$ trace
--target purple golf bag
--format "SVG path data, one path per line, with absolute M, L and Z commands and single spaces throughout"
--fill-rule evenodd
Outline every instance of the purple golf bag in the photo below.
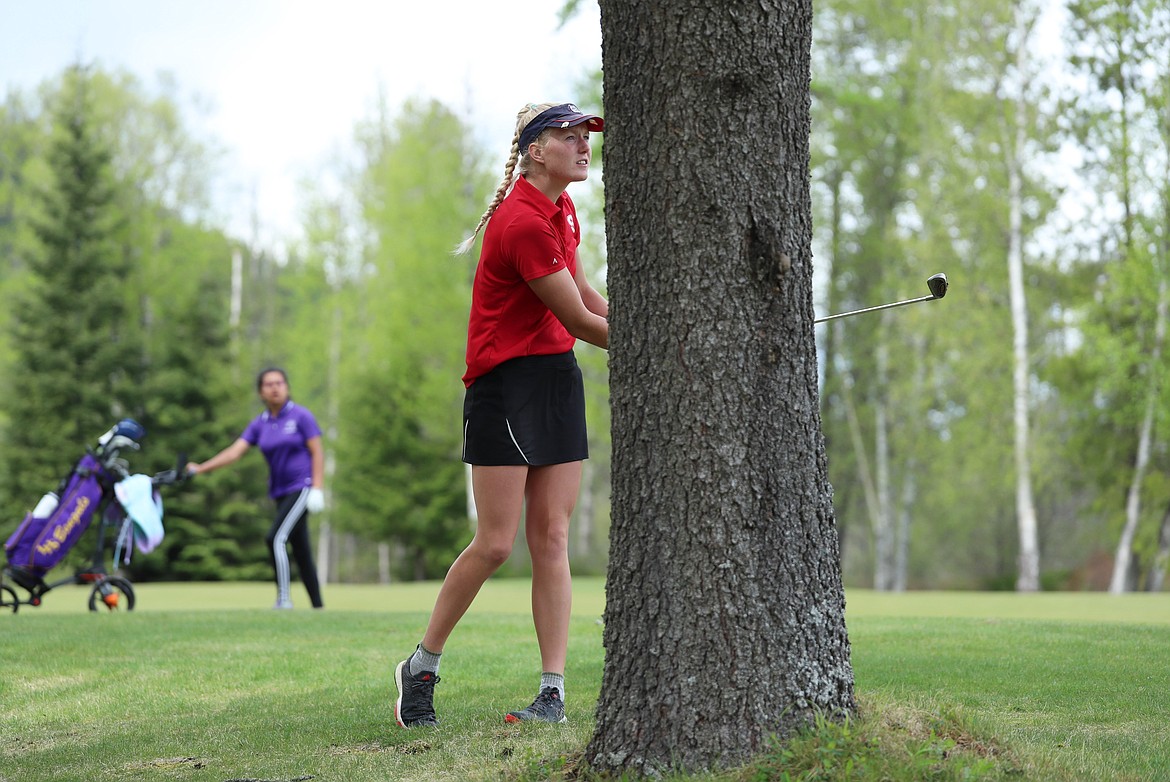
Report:
M 34 512 L 28 514 L 5 544 L 7 559 L 17 578 L 30 577 L 40 579 L 62 559 L 89 527 L 95 513 L 103 503 L 106 492 L 113 482 L 109 473 L 93 454 L 86 452 L 66 480 L 57 507 L 45 518 L 37 518 Z
M 73 584 L 90 586 L 89 609 L 133 610 L 135 598 L 131 583 L 115 571 L 123 564 L 128 564 L 132 545 L 147 552 L 162 542 L 162 504 L 155 487 L 180 483 L 185 476 L 180 455 L 180 467 L 153 476 L 131 475 L 120 453 L 125 450 L 138 450 L 146 431 L 132 419 L 124 419 L 100 437 L 95 448 L 89 448 L 55 490 L 46 494 L 5 543 L 6 564 L 0 572 L 0 610 L 9 609 L 15 613 L 21 605 L 40 606 L 44 595 L 58 586 Z M 97 528 L 95 554 L 90 564 L 63 578 L 49 582 L 44 576 L 62 560 L 92 525 Z M 112 534 L 116 543 L 113 561 L 115 573 L 108 572 L 105 565 L 107 536 Z M 21 599 L 10 584 L 28 591 L 28 599 Z

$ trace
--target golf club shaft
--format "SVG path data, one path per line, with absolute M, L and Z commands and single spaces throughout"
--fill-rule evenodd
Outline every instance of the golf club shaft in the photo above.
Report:
M 845 317 L 886 309 L 903 306 L 915 303 L 934 300 L 936 296 L 930 295 L 912 299 L 891 303 L 831 315 L 815 319 L 814 324 Z

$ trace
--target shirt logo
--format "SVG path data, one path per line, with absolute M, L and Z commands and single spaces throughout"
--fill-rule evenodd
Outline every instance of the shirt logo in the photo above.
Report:
M 283 430 L 285 434 L 293 434 L 297 432 L 297 424 L 295 420 L 290 420 L 284 423 Z
M 558 259 L 554 257 L 551 264 L 556 265 L 559 263 Z
M 574 219 L 571 214 L 566 216 L 566 220 L 568 225 L 571 232 L 575 233 L 576 231 Z

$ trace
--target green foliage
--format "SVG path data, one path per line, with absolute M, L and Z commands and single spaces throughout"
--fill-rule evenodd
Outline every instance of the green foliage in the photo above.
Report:
M 362 159 L 337 196 L 308 185 L 307 241 L 281 260 L 261 248 L 245 248 L 206 225 L 213 166 L 207 145 L 189 135 L 169 79 L 153 94 L 129 74 L 79 68 L 42 87 L 38 100 L 11 92 L 0 113 L 0 246 L 5 250 L 0 289 L 6 298 L 41 302 L 38 311 L 10 307 L 11 329 L 0 338 L 0 361 L 8 387 L 0 416 L 21 422 L 7 429 L 4 452 L 12 466 L 0 476 L 8 518 L 17 517 L 60 478 L 87 444 L 110 424 L 109 414 L 134 414 L 149 430 L 142 452 L 133 454 L 131 470 L 150 473 L 173 466 L 181 455 L 200 461 L 234 440 L 257 409 L 251 380 L 260 366 L 278 364 L 289 371 L 295 399 L 313 409 L 323 427 L 333 496 L 326 520 L 362 539 L 393 543 L 396 574 L 410 579 L 440 573 L 470 534 L 459 450 L 464 340 L 474 260 L 450 257 L 449 250 L 473 227 L 496 180 L 470 142 L 474 135 L 454 114 L 435 102 L 413 101 L 397 117 L 385 109 L 355 130 Z M 270 516 L 263 460 L 254 453 L 231 468 L 164 491 L 166 540 L 151 556 L 137 556 L 128 569 L 135 580 L 269 578 L 263 534 Z M 51 226 L 55 177 L 45 152 L 60 122 L 44 107 L 83 108 L 85 136 L 73 145 L 96 156 L 104 217 L 86 224 L 105 270 L 92 263 L 79 270 L 48 260 L 34 226 Z M 603 353 L 587 350 L 581 359 L 591 386 L 595 494 L 606 496 L 608 435 Z M 101 412 L 100 421 L 67 429 L 35 384 L 80 394 Z M 591 503 L 587 550 L 595 567 L 604 544 L 606 506 Z M 116 368 L 91 390 L 73 380 L 77 367 L 99 360 Z M 88 308 L 109 314 L 109 332 L 67 324 Z M 83 105 L 69 96 L 78 84 L 87 98 Z M 594 252 L 586 262 L 599 269 L 604 261 Z M 46 361 L 58 366 L 55 376 L 40 369 Z M 51 285 L 36 275 L 54 274 Z
M 983 289 L 1001 290 L 1007 285 L 1001 247 L 981 247 L 977 258 L 964 258 L 959 243 L 972 243 L 969 223 L 953 216 L 968 198 L 992 199 L 972 192 L 972 172 L 963 169 L 978 156 L 958 154 L 974 141 L 950 136 L 966 132 L 972 118 L 989 111 L 991 96 L 979 94 L 963 73 L 947 72 L 968 62 L 955 53 L 971 46 L 963 13 L 940 15 L 918 7 L 888 14 L 865 0 L 845 0 L 817 6 L 812 156 L 816 258 L 823 264 L 825 312 L 836 312 L 919 295 L 921 282 L 931 273 L 947 270 L 953 286 L 953 297 L 934 305 L 836 321 L 818 328 L 824 372 L 822 418 L 848 583 L 875 583 L 879 545 L 893 533 L 875 529 L 880 507 L 889 521 L 903 515 L 910 519 L 909 583 L 953 578 L 949 552 L 985 557 L 962 571 L 963 577 L 1011 566 L 1012 557 L 959 543 L 976 530 L 983 541 L 993 520 L 1000 540 L 1003 516 L 996 511 L 1012 494 L 1003 492 L 1011 440 L 984 438 L 989 422 L 1010 424 L 1010 354 L 996 348 L 1005 344 L 1006 311 L 1000 298 L 977 299 Z M 966 10 L 980 15 L 979 28 L 1002 33 L 1004 8 Z M 975 484 L 980 503 L 958 502 Z M 985 208 L 989 220 L 999 216 Z
M 31 108 L 10 138 L 24 140 L 17 170 L 4 169 L 11 181 L 36 182 L 41 144 L 50 151 L 43 186 L 10 191 L 10 230 L 0 230 L 12 253 L 9 286 L 16 291 L 11 314 L 13 359 L 2 411 L 13 424 L 6 429 L 5 466 L 0 475 L 6 493 L 5 516 L 18 519 L 40 493 L 54 486 L 87 446 L 118 417 L 131 414 L 148 429 L 141 453 L 127 454 L 132 471 L 149 473 L 175 466 L 180 454 L 203 454 L 239 436 L 248 413 L 232 383 L 227 317 L 230 244 L 223 234 L 184 220 L 178 213 L 194 211 L 200 199 L 201 154 L 176 125 L 175 108 L 163 98 L 149 100 L 134 79 L 115 79 L 99 70 L 75 68 L 44 92 L 52 113 L 43 119 Z M 263 469 L 245 470 L 232 479 L 168 490 L 164 500 L 167 537 L 160 551 L 134 561 L 130 571 L 136 579 L 256 577 L 266 559 L 262 538 L 230 520 L 219 526 L 208 523 L 245 483 L 254 485 L 251 518 L 262 517 Z M 195 543 L 210 533 L 221 556 L 207 557 Z M 92 544 L 83 541 L 80 556 L 88 557 Z M 24 106 L 14 96 L 8 106 Z
M 186 269 L 186 286 L 168 289 L 158 276 L 159 284 L 145 286 L 144 307 L 167 310 L 167 317 L 148 321 L 149 373 L 144 387 L 148 401 L 143 419 L 151 434 L 150 455 L 157 469 L 204 458 L 239 437 L 249 417 L 257 412 L 239 403 L 251 397 L 249 384 L 238 388 L 222 370 L 231 363 L 231 346 L 227 312 L 228 293 L 223 268 L 232 248 L 221 235 L 171 221 L 155 255 L 156 269 Z M 137 579 L 213 580 L 237 578 L 261 578 L 270 575 L 263 538 L 271 512 L 263 500 L 266 481 L 262 460 L 253 455 L 236 468 L 163 491 L 167 535 L 159 552 L 134 560 L 131 571 Z
M 1072 347 L 1051 366 L 1048 379 L 1068 401 L 1064 421 L 1068 444 L 1084 457 L 1076 478 L 1092 490 L 1094 508 L 1108 523 L 1109 540 L 1097 544 L 1111 549 L 1126 518 L 1126 496 L 1135 476 L 1140 435 L 1147 403 L 1156 404 L 1150 466 L 1141 483 L 1139 523 L 1133 546 L 1139 571 L 1148 570 L 1157 550 L 1158 525 L 1170 500 L 1170 488 L 1163 478 L 1170 465 L 1167 459 L 1166 421 L 1170 420 L 1170 379 L 1166 367 L 1166 280 L 1170 273 L 1170 246 L 1165 239 L 1170 222 L 1170 190 L 1166 174 L 1170 158 L 1170 129 L 1162 119 L 1170 107 L 1164 75 L 1156 68 L 1139 67 L 1139 63 L 1166 62 L 1170 54 L 1170 11 L 1164 3 L 1081 0 L 1069 3 L 1070 23 L 1067 33 L 1071 66 L 1086 80 L 1068 136 L 1087 149 L 1082 174 L 1097 193 L 1088 205 L 1097 231 L 1073 249 L 1084 270 L 1069 277 L 1080 303 L 1065 317 Z
M 1067 179 L 1050 176 L 1068 165 L 1053 155 L 1072 119 L 1088 106 L 1052 93 L 1050 79 L 1031 77 L 1027 69 L 1060 66 L 1035 60 L 1021 68 L 1014 55 L 1021 46 L 1029 58 L 1045 52 L 1021 38 L 1016 18 L 1034 24 L 1036 4 L 984 2 L 938 10 L 901 6 L 895 12 L 866 0 L 843 0 L 817 6 L 814 56 L 812 165 L 817 257 L 825 281 L 823 311 L 832 312 L 916 295 L 916 287 L 930 272 L 947 271 L 953 288 L 944 302 L 819 326 L 824 373 L 822 412 L 838 520 L 844 529 L 843 559 L 848 583 L 869 583 L 875 557 L 874 504 L 882 501 L 909 520 L 908 584 L 953 587 L 1014 582 L 1017 550 L 1012 369 L 1013 335 L 1006 259 L 1008 246 L 1008 168 L 1012 154 L 1023 157 L 1022 207 L 1031 389 L 1032 478 L 1039 518 L 1042 566 L 1059 573 L 1080 565 L 1101 540 L 1103 497 L 1115 507 L 1122 464 L 1132 461 L 1134 434 L 1109 442 L 1101 434 L 1069 440 L 1081 417 L 1104 399 L 1084 384 L 1088 397 L 1063 397 L 1086 377 L 1082 361 L 1114 363 L 1114 350 L 1070 351 L 1097 322 L 1136 353 L 1149 347 L 1127 326 L 1100 318 L 1089 303 L 1107 268 L 1090 269 L 1076 242 L 1115 230 L 1109 219 L 1064 226 L 1056 207 Z M 1109 489 L 1085 483 L 1098 468 L 1116 481 Z M 1027 133 L 1019 150 L 1011 130 L 1021 109 Z M 1116 387 L 1127 389 L 1127 406 L 1137 399 L 1121 372 Z M 1081 373 L 1072 385 L 1058 379 L 1065 370 Z M 883 468 L 888 492 L 878 492 Z
M 373 373 L 351 380 L 347 409 L 364 411 L 363 431 L 348 438 L 340 455 L 344 464 L 363 465 L 339 473 L 335 486 L 336 496 L 346 509 L 344 525 L 374 539 L 394 543 L 400 554 L 397 566 L 399 577 L 410 579 L 441 577 L 458 551 L 469 542 L 472 530 L 467 519 L 463 467 L 452 447 L 451 438 L 430 432 L 419 412 L 419 401 L 412 379 L 416 374 L 408 370 L 395 373 Z
M 361 540 L 391 543 L 397 576 L 432 574 L 469 533 L 458 452 L 464 331 L 474 257 L 451 258 L 448 250 L 471 230 L 499 179 L 503 147 L 482 151 L 455 112 L 423 98 L 377 110 L 357 127 L 344 160 L 301 185 L 306 241 L 283 257 L 210 228 L 215 141 L 193 135 L 172 79 L 148 90 L 134 75 L 73 67 L 30 94 L 9 89 L 0 107 L 0 349 L 0 534 L 4 534 L 117 415 L 138 415 L 150 433 L 130 466 L 147 473 L 170 467 L 181 451 L 199 461 L 231 442 L 258 411 L 252 380 L 259 367 L 275 362 L 289 370 L 296 399 L 312 409 L 325 429 L 333 494 L 326 519 Z M 925 275 L 946 270 L 953 285 L 946 301 L 817 327 L 824 376 L 822 416 L 848 583 L 872 583 L 875 543 L 865 475 L 875 476 L 879 413 L 885 414 L 890 504 L 908 512 L 910 587 L 1011 587 L 1016 553 L 1005 200 L 1004 131 L 1015 119 L 1015 15 L 1034 6 L 988 1 L 944 8 L 834 0 L 815 6 L 812 162 L 819 311 L 830 312 L 918 295 Z M 1147 386 L 1158 389 L 1155 434 L 1134 549 L 1144 570 L 1156 555 L 1158 524 L 1170 500 L 1166 351 L 1154 362 L 1158 281 L 1170 276 L 1165 67 L 1170 49 L 1165 3 L 1077 0 L 1068 5 L 1069 80 L 1042 80 L 1028 94 L 1024 215 L 1032 377 L 1033 471 L 1045 584 L 1084 588 L 1093 558 L 1107 561 L 1122 524 Z M 167 536 L 161 550 L 132 562 L 134 579 L 269 578 L 262 535 L 270 520 L 263 459 L 255 452 L 237 465 L 165 493 Z M 586 377 L 591 454 L 571 542 L 575 569 L 603 567 L 608 519 L 609 441 L 607 354 L 583 346 L 577 353 Z M 601 177 L 594 173 L 588 186 L 572 190 L 587 232 L 581 255 L 595 286 L 604 287 L 606 262 Z M 1057 140 L 1083 156 L 1084 215 L 1063 218 L 1052 210 L 1070 180 L 1070 158 L 1046 157 Z M 599 107 L 600 72 L 564 98 Z M 93 219 L 66 221 L 84 197 L 93 199 Z M 60 177 L 68 148 L 85 176 Z M 581 12 L 581 3 L 565 3 L 563 16 Z
M 54 133 L 48 153 L 52 184 L 39 193 L 41 217 L 31 222 L 39 247 L 29 258 L 29 289 L 13 299 L 15 360 L 5 393 L 8 422 L 2 472 L 5 516 L 19 518 L 40 493 L 56 485 L 85 448 L 122 416 L 141 417 L 141 336 L 127 308 L 125 289 L 133 270 L 120 242 L 125 218 L 116 208 L 117 184 L 110 166 L 111 154 L 94 133 L 88 72 L 79 68 L 68 71 L 54 110 Z
M 360 325 L 362 352 L 347 352 L 337 473 L 334 488 L 339 508 L 339 526 L 397 545 L 400 574 L 410 579 L 441 574 L 470 535 L 466 511 L 464 471 L 460 455 L 464 352 L 472 270 L 467 258 L 451 258 L 451 250 L 479 217 L 465 193 L 487 191 L 490 185 L 466 144 L 472 133 L 447 109 L 433 103 L 408 103 L 395 123 L 363 127 L 361 138 L 367 161 L 361 173 L 361 217 L 373 239 L 366 252 L 370 271 L 362 275 L 355 305 L 366 317 Z
M 17 93 L 9 94 L 0 109 L 0 193 L 0 300 L 10 302 L 28 286 L 27 271 L 30 257 L 40 250 L 28 217 L 37 206 L 36 190 L 45 187 L 44 179 L 46 175 L 43 164 L 44 147 L 47 141 L 29 100 Z M 15 359 L 12 348 L 12 307 L 5 307 L 0 315 L 0 377 L 10 377 Z M 5 411 L 0 409 L 0 425 L 3 425 Z

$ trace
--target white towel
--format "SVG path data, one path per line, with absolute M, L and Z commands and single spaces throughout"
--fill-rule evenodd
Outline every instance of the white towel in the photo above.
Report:
M 119 502 L 134 523 L 134 542 L 140 552 L 148 553 L 158 546 L 165 536 L 162 522 L 163 512 L 161 498 L 156 495 L 149 476 L 141 474 L 129 476 L 115 485 L 115 493 Z

